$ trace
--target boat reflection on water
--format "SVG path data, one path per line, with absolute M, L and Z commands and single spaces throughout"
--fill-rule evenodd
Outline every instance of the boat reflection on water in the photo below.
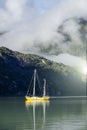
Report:
M 39 110 L 35 110 L 37 109 L 35 108 L 42 107 L 43 116 L 42 117 L 42 127 L 43 129 L 45 125 L 46 115 L 46 106 L 49 106 L 49 100 L 46 101 L 40 100 L 41 101 L 37 100 L 34 100 L 30 101 L 26 101 L 26 107 L 28 111 L 30 107 L 32 107 L 32 111 L 33 121 L 33 129 L 36 130 L 36 112 Z

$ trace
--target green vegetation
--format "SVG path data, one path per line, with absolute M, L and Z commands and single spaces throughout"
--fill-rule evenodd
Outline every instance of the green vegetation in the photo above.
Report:
M 43 83 L 43 78 L 46 78 L 47 80 L 47 94 L 49 94 L 51 96 L 65 96 L 84 95 L 85 91 L 85 84 L 82 80 L 82 78 L 78 72 L 74 69 L 68 66 L 62 65 L 64 64 L 59 64 L 48 60 L 42 57 L 40 57 L 36 55 L 28 54 L 24 54 L 17 52 L 15 52 L 4 47 L 1 47 L 0 50 L 0 96 L 23 96 L 25 95 L 29 85 L 33 72 L 34 69 L 36 68 L 38 72 L 40 79 L 42 85 Z M 40 95 L 40 92 L 38 86 L 36 91 L 37 95 Z

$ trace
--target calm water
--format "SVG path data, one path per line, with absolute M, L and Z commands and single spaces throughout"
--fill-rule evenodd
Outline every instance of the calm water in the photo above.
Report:
M 51 102 L 42 102 L 44 103 L 39 102 L 35 103 L 31 103 L 25 102 L 24 98 L 0 98 L 0 130 L 87 130 L 87 99 L 81 99 L 83 98 L 77 99 L 79 98 L 69 99 L 53 99 L 49 101 Z

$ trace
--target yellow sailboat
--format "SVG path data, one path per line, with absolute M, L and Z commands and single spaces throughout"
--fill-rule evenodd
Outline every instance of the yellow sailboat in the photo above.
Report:
M 43 96 L 38 97 L 40 96 L 36 96 L 35 92 L 36 88 L 36 80 L 37 72 L 35 68 L 34 73 L 34 79 L 33 92 L 33 96 L 29 96 L 29 88 L 25 97 L 26 100 L 31 102 L 32 101 L 42 101 L 49 100 L 49 96 L 46 96 L 46 79 L 44 79 L 43 93 Z

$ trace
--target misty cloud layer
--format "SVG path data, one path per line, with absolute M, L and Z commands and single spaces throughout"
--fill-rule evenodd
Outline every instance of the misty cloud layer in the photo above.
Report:
M 4 32 L 3 35 L 0 35 L 0 46 L 5 46 L 11 49 L 27 53 L 31 53 L 29 52 L 35 53 L 52 54 L 57 55 L 61 53 L 69 53 L 73 55 L 81 56 L 85 55 L 86 51 L 85 49 L 86 47 L 86 40 L 87 24 L 83 24 L 79 23 L 78 19 L 81 18 L 86 21 L 87 17 L 87 0 L 37 0 L 14 0 L 16 1 L 10 0 L 1 0 L 0 3 L 0 33 Z M 81 30 L 84 25 L 83 32 L 81 32 Z M 81 34 L 83 34 L 84 33 L 83 37 Z

